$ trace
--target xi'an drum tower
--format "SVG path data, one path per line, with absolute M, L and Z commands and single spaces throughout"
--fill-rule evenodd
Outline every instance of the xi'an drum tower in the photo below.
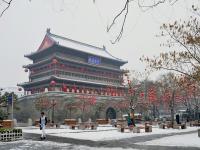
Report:
M 78 119 L 76 118 L 89 119 L 105 118 L 116 119 L 120 114 L 120 110 L 124 107 L 128 107 L 128 100 L 126 100 L 127 87 L 124 86 L 123 81 L 123 76 L 125 72 L 121 67 L 128 62 L 112 56 L 106 49 L 105 46 L 101 48 L 77 41 L 54 34 L 50 33 L 50 29 L 47 29 L 46 34 L 38 50 L 32 53 L 25 55 L 25 57 L 31 60 L 33 63 L 23 66 L 24 70 L 29 74 L 29 81 L 17 85 L 24 89 L 24 95 L 19 98 L 18 109 L 15 113 L 15 118 L 20 122 L 28 121 L 28 117 L 35 121 L 39 116 L 41 111 L 44 111 L 49 120 L 60 122 L 67 118 L 71 118 Z

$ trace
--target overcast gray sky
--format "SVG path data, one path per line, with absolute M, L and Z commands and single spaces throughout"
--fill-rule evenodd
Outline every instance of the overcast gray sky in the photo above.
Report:
M 13 0 L 11 7 L 6 11 L 4 15 L 0 20 L 0 66 L 1 70 L 0 77 L 0 87 L 14 86 L 18 83 L 28 81 L 28 73 L 25 73 L 22 67 L 23 65 L 31 63 L 27 58 L 24 58 L 24 54 L 28 54 L 37 50 L 45 34 L 47 28 L 51 28 L 51 32 L 60 35 L 76 40 L 101 47 L 105 45 L 108 50 L 115 56 L 124 60 L 128 60 L 128 64 L 124 66 L 124 68 L 133 69 L 139 71 L 144 71 L 145 65 L 140 62 L 139 59 L 142 55 L 146 55 L 150 56 L 158 54 L 160 52 L 165 50 L 165 48 L 159 46 L 162 40 L 154 35 L 159 34 L 159 28 L 162 23 L 169 22 L 181 18 L 187 18 L 190 14 L 190 9 L 193 2 L 199 5 L 199 0 L 180 0 L 172 6 L 167 3 L 143 13 L 138 7 L 136 2 L 132 2 L 130 5 L 129 12 L 123 36 L 120 42 L 114 45 L 109 42 L 115 37 L 118 27 L 114 28 L 111 33 L 106 33 L 106 26 L 111 22 L 113 17 L 124 5 L 125 0 L 96 0 L 95 5 L 92 0 L 30 0 Z M 157 77 L 153 75 L 152 78 Z

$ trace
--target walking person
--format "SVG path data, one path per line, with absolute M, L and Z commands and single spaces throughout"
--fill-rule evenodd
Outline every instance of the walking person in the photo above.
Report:
M 132 125 L 135 127 L 136 126 L 135 123 L 134 113 L 132 111 L 130 114 Z
M 133 125 L 132 122 L 130 115 L 130 113 L 128 113 L 127 122 L 128 126 L 132 126 Z
M 40 125 L 40 130 L 42 130 L 41 140 L 46 138 L 45 127 L 47 123 L 47 118 L 44 113 L 45 112 L 41 112 L 41 116 L 39 121 Z

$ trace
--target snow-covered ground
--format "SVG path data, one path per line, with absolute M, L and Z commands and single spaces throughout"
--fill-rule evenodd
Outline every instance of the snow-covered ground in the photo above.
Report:
M 123 150 L 123 148 L 113 148 L 95 147 L 91 147 L 79 145 L 74 145 L 66 143 L 61 143 L 46 141 L 41 141 L 23 140 L 19 140 L 21 141 L 7 142 L 0 142 L 0 150 L 4 150 L 2 149 L 9 150 L 56 150 L 54 149 L 61 150 L 95 150 Z M 129 148 L 125 150 L 138 150 L 136 149 Z
M 158 127 L 154 127 L 152 133 L 145 133 L 143 129 L 141 133 L 134 133 L 128 132 L 122 133 L 118 131 L 117 130 L 117 129 L 109 125 L 105 125 L 107 126 L 99 126 L 97 130 L 72 130 L 65 126 L 64 127 L 63 125 L 61 129 L 46 129 L 47 134 L 47 140 L 41 141 L 23 140 L 11 142 L 0 142 L 0 150 L 2 149 L 13 150 L 49 150 L 64 150 L 68 149 L 73 150 L 94 150 L 92 149 L 99 150 L 123 150 L 123 148 L 117 147 L 116 148 L 114 143 L 113 148 L 103 147 L 91 147 L 84 145 L 76 145 L 68 143 L 60 143 L 56 142 L 48 141 L 48 135 L 71 138 L 98 141 L 110 140 L 141 136 L 159 134 L 179 133 L 183 132 L 196 131 L 200 128 L 194 127 L 188 127 L 188 128 L 184 130 L 179 129 L 159 129 Z M 141 146 L 144 145 L 169 146 L 177 146 L 196 147 L 200 148 L 200 139 L 197 135 L 197 131 L 196 133 L 187 133 L 183 135 L 176 135 L 170 136 L 156 140 L 148 141 L 147 142 L 135 143 Z M 24 133 L 32 133 L 41 134 L 41 130 L 38 129 L 40 128 L 32 127 L 24 127 L 22 128 Z M 132 148 L 131 147 L 125 150 L 136 150 L 138 149 L 133 149 L 135 146 Z M 143 147 L 139 148 L 140 149 Z
M 151 135 L 156 134 L 161 134 L 178 133 L 185 132 L 194 131 L 198 129 L 197 127 L 187 127 L 187 129 L 160 129 L 157 127 L 153 127 L 153 132 L 147 133 L 146 134 L 143 128 L 141 131 L 141 133 L 133 133 L 128 131 L 124 133 L 119 132 L 117 129 L 108 125 L 109 126 L 101 126 L 96 129 L 98 130 L 81 130 L 75 129 L 77 130 L 72 130 L 67 128 L 59 129 L 46 129 L 47 136 L 48 135 L 72 138 L 76 139 L 80 139 L 96 141 L 113 140 L 121 139 L 126 138 L 134 137 L 139 136 Z M 30 133 L 41 134 L 41 130 L 38 129 L 40 128 L 31 127 L 33 128 L 23 128 L 23 132 L 26 133 Z
M 145 142 L 141 143 L 136 143 L 139 145 L 152 145 L 169 146 L 176 146 L 193 147 L 199 147 L 200 149 L 200 138 L 197 133 L 191 133 L 193 134 L 177 135 L 171 136 L 155 140 Z

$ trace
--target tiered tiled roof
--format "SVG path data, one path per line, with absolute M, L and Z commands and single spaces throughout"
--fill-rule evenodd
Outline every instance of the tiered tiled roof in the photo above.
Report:
M 112 55 L 106 50 L 105 46 L 103 46 L 103 48 L 98 47 L 84 43 L 67 38 L 57 35 L 50 33 L 50 29 L 47 29 L 47 31 L 42 43 L 37 51 L 33 53 L 26 55 L 26 57 L 30 58 L 31 56 L 41 52 L 42 51 L 54 45 L 56 45 L 72 49 L 76 51 L 77 51 L 81 52 L 98 56 L 109 59 L 117 61 L 125 64 L 128 62 L 121 59 L 117 58 Z

